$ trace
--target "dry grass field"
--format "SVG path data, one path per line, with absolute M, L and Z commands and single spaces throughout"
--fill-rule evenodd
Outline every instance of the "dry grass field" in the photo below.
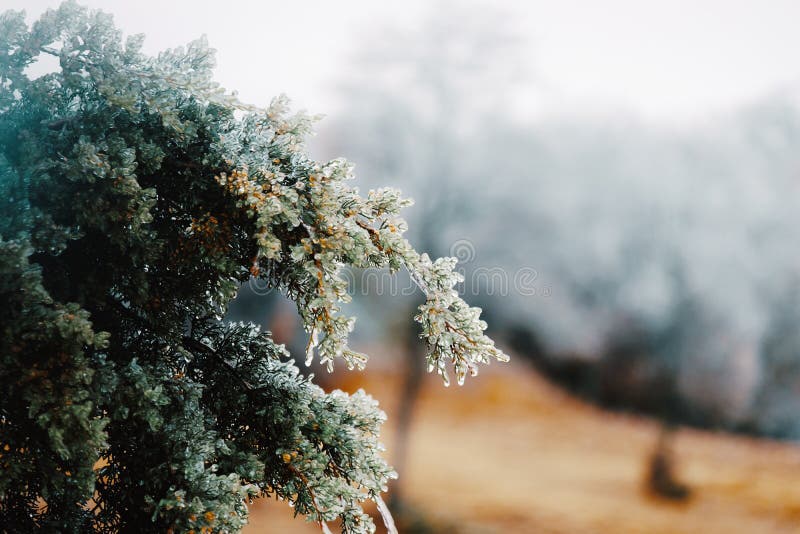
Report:
M 640 417 L 611 414 L 570 398 L 519 363 L 490 368 L 462 388 L 444 388 L 436 377 L 429 377 L 424 386 L 412 434 L 410 463 L 401 477 L 415 516 L 424 519 L 429 532 L 609 534 L 744 533 L 800 533 L 800 447 L 775 442 L 681 429 L 674 444 L 678 474 L 693 490 L 689 501 L 677 504 L 653 498 L 642 490 L 643 467 L 657 437 L 658 425 Z M 319 532 L 318 527 L 291 518 L 291 510 L 283 503 L 264 501 L 254 504 L 248 533 Z M 341 376 L 343 390 L 364 387 L 379 399 L 392 418 L 400 377 L 368 371 Z M 384 437 L 391 450 L 392 436 L 389 426 Z

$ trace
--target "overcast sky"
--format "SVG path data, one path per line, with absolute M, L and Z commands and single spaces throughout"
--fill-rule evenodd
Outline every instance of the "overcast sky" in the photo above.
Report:
M 540 111 L 556 113 L 612 112 L 625 111 L 660 123 L 688 123 L 730 110 L 774 91 L 790 89 L 800 80 L 800 2 L 795 0 L 678 0 L 656 1 L 634 0 L 559 0 L 555 1 L 529 0 L 509 3 L 509 21 L 527 40 L 523 53 L 529 58 L 538 86 Z M 346 69 L 354 48 L 371 45 L 365 38 L 372 29 L 394 24 L 414 29 L 427 9 L 423 0 L 397 2 L 345 0 L 282 1 L 118 0 L 83 0 L 85 4 L 111 12 L 126 33 L 147 33 L 146 49 L 151 52 L 185 43 L 205 33 L 218 52 L 218 80 L 249 102 L 263 105 L 274 95 L 285 91 L 298 106 L 316 112 L 332 111 L 335 97 L 332 85 Z M 59 0 L 0 0 L 2 8 L 26 9 L 31 19 Z

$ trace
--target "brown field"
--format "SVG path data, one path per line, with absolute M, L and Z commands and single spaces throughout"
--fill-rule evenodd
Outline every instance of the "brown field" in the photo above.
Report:
M 690 485 L 694 493 L 688 502 L 676 504 L 651 497 L 641 489 L 644 465 L 657 437 L 658 425 L 643 418 L 610 414 L 570 398 L 518 363 L 489 368 L 462 388 L 444 388 L 435 376 L 425 382 L 412 435 L 410 464 L 400 476 L 415 515 L 422 518 L 433 532 L 492 533 L 496 532 L 649 534 L 686 533 L 800 533 L 800 447 L 768 441 L 681 429 L 674 446 L 680 479 Z M 285 504 L 266 500 L 253 505 L 248 533 L 320 532 L 316 526 L 291 517 L 292 510 Z M 351 390 L 361 386 L 378 398 L 392 419 L 399 377 L 368 370 L 343 376 L 342 389 Z M 390 425 L 384 434 L 391 451 L 392 436 Z

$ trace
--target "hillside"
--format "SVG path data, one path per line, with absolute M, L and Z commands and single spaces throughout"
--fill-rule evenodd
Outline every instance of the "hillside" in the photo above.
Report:
M 417 513 L 436 531 L 472 533 L 511 532 L 649 534 L 688 533 L 787 533 L 800 531 L 800 447 L 763 440 L 681 429 L 675 443 L 678 473 L 693 489 L 692 499 L 681 505 L 654 499 L 642 491 L 643 468 L 657 436 L 658 425 L 646 419 L 608 413 L 566 396 L 520 363 L 505 366 L 495 366 L 461 388 L 446 388 L 433 376 L 425 384 L 412 439 L 410 464 L 401 477 Z M 251 524 L 245 533 L 319 532 L 318 528 L 293 519 L 284 503 L 262 501 L 253 506 Z M 350 390 L 363 386 L 379 399 L 391 417 L 399 377 L 367 372 L 342 375 L 342 388 Z M 385 443 L 391 447 L 392 437 L 387 428 Z

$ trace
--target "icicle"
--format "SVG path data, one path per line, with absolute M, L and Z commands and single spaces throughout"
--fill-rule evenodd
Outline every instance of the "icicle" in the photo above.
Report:
M 458 385 L 461 386 L 464 384 L 467 372 L 466 366 L 458 364 L 455 371 Z
M 391 513 L 388 507 L 383 500 L 379 494 L 375 496 L 375 501 L 379 512 L 387 529 L 388 534 L 398 534 L 398 532 Z
M 310 366 L 313 361 L 314 357 L 315 350 L 318 343 L 317 333 L 316 329 L 312 329 L 306 348 L 306 356 L 305 365 Z
M 449 375 L 446 370 L 447 369 L 441 368 L 440 367 L 439 372 L 439 373 L 443 380 L 443 384 L 446 388 L 450 386 L 450 380 Z

